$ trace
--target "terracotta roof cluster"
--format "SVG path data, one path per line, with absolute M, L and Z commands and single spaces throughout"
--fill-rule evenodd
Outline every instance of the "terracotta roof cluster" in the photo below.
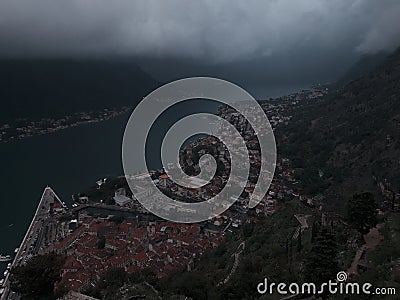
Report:
M 220 244 L 223 239 L 222 235 L 203 234 L 199 224 L 183 224 L 168 222 L 151 222 L 125 221 L 120 224 L 104 221 L 89 220 L 85 217 L 85 223 L 89 226 L 80 226 L 63 240 L 58 243 L 55 247 L 59 252 L 67 255 L 67 259 L 62 269 L 62 279 L 57 286 L 70 290 L 79 291 L 98 280 L 106 270 L 117 267 L 123 268 L 128 272 L 135 272 L 145 268 L 150 268 L 160 277 L 164 276 L 173 270 L 185 267 L 192 262 L 194 257 Z M 99 245 L 99 239 L 105 239 L 104 248 Z

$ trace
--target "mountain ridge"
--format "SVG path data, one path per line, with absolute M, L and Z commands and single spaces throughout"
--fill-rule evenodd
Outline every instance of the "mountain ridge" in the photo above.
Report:
M 60 116 L 86 110 L 94 110 L 115 107 L 135 105 L 148 93 L 161 84 L 139 68 L 135 62 L 128 60 L 84 60 L 62 59 L 40 59 L 30 60 L 0 60 L 0 95 L 2 110 L 0 117 L 4 120 L 13 120 L 17 118 L 31 118 Z

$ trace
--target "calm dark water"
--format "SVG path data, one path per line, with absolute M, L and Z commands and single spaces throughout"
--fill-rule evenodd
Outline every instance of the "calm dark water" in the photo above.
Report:
M 23 139 L 23 140 L 5 144 L 0 144 L 0 160 L 1 164 L 0 171 L 1 186 L 0 201 L 0 254 L 13 254 L 13 250 L 18 246 L 30 222 L 43 190 L 46 185 L 50 185 L 64 202 L 69 202 L 72 194 L 94 185 L 96 180 L 102 177 L 122 174 L 122 167 L 120 158 L 122 137 L 127 115 L 104 122 L 85 125 L 78 127 L 66 129 L 55 133 Z
M 67 203 L 71 203 L 71 195 L 93 186 L 98 179 L 110 176 L 118 176 L 123 174 L 121 159 L 121 144 L 124 131 L 129 115 L 127 114 L 108 121 L 84 125 L 40 136 L 36 136 L 13 142 L 0 144 L 0 185 L 1 189 L 0 198 L 0 254 L 14 254 L 14 249 L 18 247 L 30 223 L 44 188 L 47 184 L 52 187 L 61 199 Z M 193 102 L 180 107 L 178 111 L 167 111 L 165 115 L 156 122 L 157 134 L 160 139 L 166 130 L 174 123 L 174 119 L 178 119 L 184 115 L 196 112 L 216 112 L 219 103 L 213 102 L 203 103 L 194 110 Z M 148 155 L 148 163 L 151 168 L 159 168 L 161 164 L 158 158 L 158 153 Z M 152 149 L 159 149 L 161 140 L 153 136 L 149 141 Z M 7 263 L 0 263 L 0 279 Z

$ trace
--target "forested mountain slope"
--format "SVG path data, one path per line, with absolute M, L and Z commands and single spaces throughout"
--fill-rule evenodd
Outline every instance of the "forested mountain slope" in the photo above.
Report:
M 61 60 L 55 59 L 37 60 L 6 60 L 0 61 L 0 120 L 8 121 L 23 117 L 33 118 L 63 115 L 86 110 L 95 110 L 104 108 L 119 107 L 125 105 L 132 105 L 139 102 L 144 96 L 160 84 L 138 67 L 132 60 L 79 60 L 65 59 Z

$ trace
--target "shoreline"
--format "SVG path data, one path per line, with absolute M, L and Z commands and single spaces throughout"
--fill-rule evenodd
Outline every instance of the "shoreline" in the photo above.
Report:
M 55 127 L 50 127 L 43 129 L 36 128 L 35 129 L 24 127 L 26 129 L 14 128 L 7 124 L 3 124 L 0 128 L 0 144 L 6 144 L 11 142 L 18 141 L 28 138 L 32 137 L 45 135 L 61 131 L 66 129 L 73 128 L 90 124 L 103 122 L 108 121 L 126 114 L 131 111 L 132 107 L 121 107 L 123 108 L 112 110 L 107 109 L 100 111 L 96 112 L 97 116 L 88 119 L 87 115 L 94 112 L 82 112 L 74 114 L 74 116 L 80 116 L 80 120 L 64 125 L 58 125 Z M 23 132 L 21 134 L 4 139 L 2 139 L 2 134 L 1 130 L 7 130 L 12 129 Z M 36 123 L 45 122 L 43 121 L 52 120 L 55 125 L 66 119 L 71 118 L 71 116 L 66 116 L 58 119 L 46 118 L 36 122 Z M 98 115 L 106 112 L 110 115 Z M 31 130 L 29 131 L 23 131 L 25 130 Z M 31 124 L 35 122 L 31 122 Z
M 47 186 L 43 191 L 42 195 L 36 209 L 35 213 L 27 230 L 20 244 L 11 264 L 11 268 L 8 269 L 9 271 L 5 277 L 3 285 L 4 290 L 2 295 L 0 296 L 0 300 L 6 300 L 12 292 L 10 286 L 9 280 L 10 274 L 10 270 L 16 266 L 17 266 L 19 262 L 22 258 L 21 256 L 24 252 L 25 245 L 30 237 L 33 230 L 34 225 L 37 220 L 39 214 L 39 210 L 46 199 L 47 193 L 51 193 L 54 197 L 60 204 L 61 206 L 65 208 L 63 203 L 51 187 Z

